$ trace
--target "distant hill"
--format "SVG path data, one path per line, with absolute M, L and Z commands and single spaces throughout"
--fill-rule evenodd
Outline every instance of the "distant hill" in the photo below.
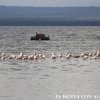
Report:
M 44 26 L 48 25 L 49 26 L 54 26 L 52 25 L 59 26 L 74 25 L 78 26 L 76 25 L 89 25 L 93 26 L 95 25 L 100 26 L 100 7 L 22 7 L 6 6 L 0 6 L 0 25 L 29 25 L 38 26 L 42 25 Z

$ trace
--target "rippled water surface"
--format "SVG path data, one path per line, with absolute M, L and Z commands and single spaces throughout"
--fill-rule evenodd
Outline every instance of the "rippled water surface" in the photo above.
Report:
M 35 52 L 42 52 L 46 54 L 46 59 L 42 60 L 32 61 L 8 60 L 0 61 L 0 100 L 65 100 L 62 98 L 58 99 L 57 97 L 56 99 L 56 94 L 62 95 L 66 95 L 70 94 L 71 95 L 75 95 L 88 94 L 93 95 L 97 94 L 100 95 L 100 59 L 93 60 L 93 59 L 82 60 L 81 58 L 76 59 L 74 58 L 68 60 L 66 59 L 59 59 L 59 58 L 54 61 L 55 60 L 50 59 L 50 55 L 53 50 L 57 53 L 62 53 L 71 52 L 76 54 L 80 53 L 84 51 L 89 51 L 93 52 L 97 50 L 100 50 L 100 27 L 68 27 L 55 27 L 57 26 L 52 27 L 34 26 L 36 27 L 28 26 L 0 26 L 0 51 L 6 53 L 18 53 L 22 52 L 26 54 L 31 54 Z M 34 36 L 36 31 L 39 33 L 44 33 L 48 36 L 49 34 L 50 38 L 50 41 L 31 41 L 29 37 Z M 90 98 L 87 98 L 83 100 L 94 100 L 94 98 L 88 99 Z M 69 100 L 73 100 L 71 99 L 66 99 Z M 77 100 L 81 100 L 80 98 Z

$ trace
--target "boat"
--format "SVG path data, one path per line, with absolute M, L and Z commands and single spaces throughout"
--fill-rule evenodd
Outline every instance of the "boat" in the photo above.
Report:
M 36 33 L 36 35 L 32 37 L 31 36 L 31 40 L 50 40 L 49 35 L 48 37 L 44 35 L 46 34 L 40 34 Z

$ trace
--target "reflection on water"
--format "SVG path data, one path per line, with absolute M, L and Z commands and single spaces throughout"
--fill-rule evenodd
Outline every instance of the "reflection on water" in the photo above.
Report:
M 58 53 L 63 53 L 70 52 L 79 53 L 86 50 L 91 51 L 100 50 L 100 27 L 23 27 L 13 27 L 3 26 L 5 27 L 0 27 L 0 50 L 1 52 L 12 53 L 16 53 L 23 52 L 27 54 L 30 54 L 36 52 L 42 52 L 47 54 L 47 58 L 44 60 L 32 61 L 8 60 L 0 61 L 0 100 L 57 100 L 56 98 L 56 94 L 87 94 L 96 94 L 100 95 L 100 59 L 93 60 L 89 59 L 88 60 L 76 59 L 59 59 L 55 60 L 55 61 L 49 58 L 50 55 L 52 51 L 56 51 Z M 30 36 L 34 35 L 36 31 L 39 32 L 45 33 L 50 36 L 50 41 L 30 41 Z M 87 100 L 89 99 L 84 99 Z

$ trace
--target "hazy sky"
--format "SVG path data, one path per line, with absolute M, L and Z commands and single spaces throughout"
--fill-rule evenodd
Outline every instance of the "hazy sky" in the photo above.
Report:
M 17 6 L 100 6 L 100 0 L 0 0 L 0 5 Z

